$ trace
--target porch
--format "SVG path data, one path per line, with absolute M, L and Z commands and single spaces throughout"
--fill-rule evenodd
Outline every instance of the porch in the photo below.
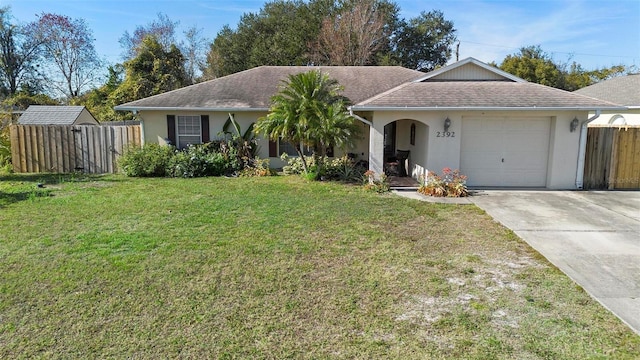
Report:
M 391 189 L 396 190 L 417 190 L 420 185 L 417 180 L 409 176 L 402 177 L 396 176 L 389 176 L 388 179 Z

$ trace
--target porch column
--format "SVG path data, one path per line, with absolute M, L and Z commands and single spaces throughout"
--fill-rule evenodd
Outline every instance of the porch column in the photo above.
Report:
M 373 126 L 370 126 L 369 147 L 369 169 L 375 172 L 377 176 L 383 173 L 384 169 L 384 126 L 377 124 L 374 121 Z

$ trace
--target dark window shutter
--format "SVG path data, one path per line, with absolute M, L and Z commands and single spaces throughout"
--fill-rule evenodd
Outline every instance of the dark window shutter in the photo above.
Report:
M 176 139 L 176 122 L 175 115 L 167 115 L 167 138 L 171 145 L 173 145 L 177 146 Z
M 210 141 L 210 136 L 209 131 L 210 133 L 209 126 L 209 116 L 207 115 L 201 115 L 201 119 L 202 143 L 206 143 Z
M 277 142 L 270 140 L 269 141 L 269 157 L 277 157 Z

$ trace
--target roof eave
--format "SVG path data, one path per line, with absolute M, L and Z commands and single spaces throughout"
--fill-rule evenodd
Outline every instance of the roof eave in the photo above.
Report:
M 225 112 L 260 111 L 268 111 L 270 108 L 258 108 L 236 107 L 182 107 L 178 106 L 168 107 L 146 106 L 132 106 L 120 105 L 114 107 L 114 110 L 119 111 L 212 111 Z
M 583 111 L 606 110 L 623 110 L 628 109 L 625 107 L 599 107 L 595 106 L 591 107 L 515 107 L 468 107 L 437 106 L 435 107 L 412 107 L 382 106 L 378 107 L 374 106 L 361 106 L 355 105 L 350 107 L 351 110 L 356 111 L 518 111 L 522 110 L 529 111 L 556 111 L 560 110 L 565 111 Z

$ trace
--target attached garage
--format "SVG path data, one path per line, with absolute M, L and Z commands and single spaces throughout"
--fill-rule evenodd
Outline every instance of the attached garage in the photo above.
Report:
M 551 117 L 528 117 L 516 118 L 492 117 L 490 118 L 463 118 L 462 125 L 461 154 L 460 166 L 462 173 L 468 175 L 468 186 L 530 187 L 546 187 L 547 175 Z
M 534 84 L 474 59 L 469 58 L 428 73 L 417 79 L 351 106 L 351 112 L 367 116 L 366 123 L 371 123 L 369 137 L 369 160 L 371 171 L 384 172 L 384 129 L 386 125 L 399 121 L 422 123 L 427 131 L 425 144 L 407 142 L 406 150 L 411 152 L 409 162 L 412 176 L 420 180 L 427 172 L 441 175 L 444 168 L 457 169 L 467 177 L 467 185 L 471 187 L 502 187 L 562 189 L 582 189 L 585 144 L 587 124 L 597 116 L 588 117 L 589 110 L 598 113 L 607 110 L 620 110 L 618 105 L 538 84 Z M 397 131 L 398 142 L 413 139 L 409 131 Z

